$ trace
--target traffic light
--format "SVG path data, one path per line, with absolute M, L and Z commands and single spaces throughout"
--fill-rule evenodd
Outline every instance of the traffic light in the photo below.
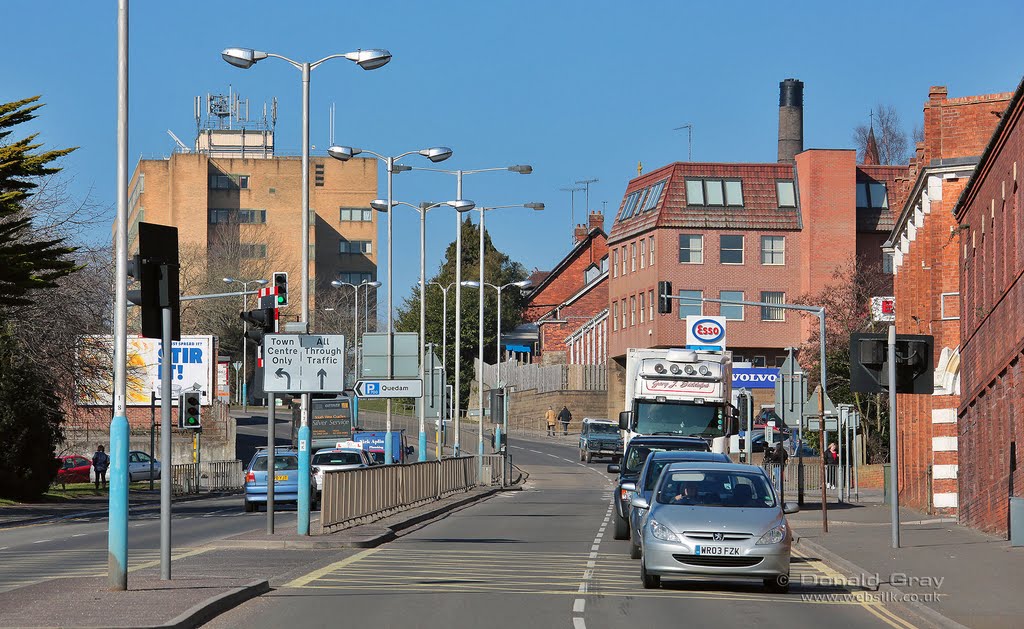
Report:
M 273 275 L 273 284 L 276 289 L 276 306 L 279 308 L 288 306 L 288 272 L 275 272 Z
M 179 401 L 179 427 L 186 429 L 201 429 L 201 397 L 199 392 L 195 391 L 189 391 L 181 394 Z
M 162 338 L 162 308 L 171 309 L 171 326 L 170 335 L 172 340 L 180 340 L 178 228 L 141 222 L 138 226 L 139 253 L 128 261 L 127 274 L 140 282 L 140 289 L 128 291 L 128 301 L 141 307 L 141 329 L 143 337 Z
M 244 311 L 240 313 L 240 318 L 250 326 L 246 332 L 246 337 L 260 345 L 266 333 L 275 333 L 277 330 L 277 309 L 273 307 L 266 307 L 248 311 Z
M 672 310 L 672 286 L 671 282 L 665 281 L 658 281 L 658 314 L 671 314 Z
M 888 342 L 886 334 L 859 333 L 851 335 L 850 350 L 850 384 L 852 392 L 865 393 L 887 393 L 889 388 Z M 910 394 L 932 394 L 934 390 L 933 337 L 928 335 L 901 335 L 896 336 L 896 392 Z

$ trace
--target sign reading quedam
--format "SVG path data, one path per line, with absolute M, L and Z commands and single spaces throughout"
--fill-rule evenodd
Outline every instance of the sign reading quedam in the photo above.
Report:
M 341 335 L 317 335 L 269 334 L 264 336 L 264 390 L 268 392 L 304 393 L 309 392 L 341 392 L 344 388 L 345 337 Z
M 355 389 L 356 395 L 361 398 L 419 398 L 423 396 L 421 379 L 388 379 L 372 380 L 358 380 Z

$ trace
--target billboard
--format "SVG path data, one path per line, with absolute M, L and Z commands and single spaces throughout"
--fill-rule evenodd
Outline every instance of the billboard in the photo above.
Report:
M 201 404 L 210 405 L 215 390 L 214 371 L 216 360 L 213 335 L 182 336 L 181 340 L 172 342 L 171 360 L 172 398 L 175 402 L 181 391 L 198 387 L 201 392 Z M 79 405 L 110 406 L 113 386 L 113 337 L 109 335 L 90 335 L 80 337 L 76 357 L 76 400 Z M 153 391 L 160 400 L 160 360 L 162 353 L 160 340 L 140 337 L 128 337 L 127 342 L 127 406 L 149 406 Z

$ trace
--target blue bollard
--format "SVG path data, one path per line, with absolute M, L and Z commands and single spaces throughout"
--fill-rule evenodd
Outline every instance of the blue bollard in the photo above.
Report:
M 110 441 L 108 454 L 110 461 L 108 484 L 109 489 L 108 564 L 109 588 L 117 590 L 127 590 L 128 522 L 128 483 L 129 427 L 127 417 L 122 415 L 113 417 L 110 429 Z M 169 475 L 160 482 L 170 482 Z
M 298 469 L 298 502 L 297 525 L 297 535 L 309 535 L 310 511 L 310 453 L 309 449 L 311 433 L 310 427 L 306 425 L 299 428 L 298 433 L 299 448 L 298 455 L 299 462 Z

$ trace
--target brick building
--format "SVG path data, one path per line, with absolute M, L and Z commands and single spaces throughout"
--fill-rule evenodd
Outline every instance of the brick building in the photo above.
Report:
M 959 486 L 959 518 L 964 524 L 1002 535 L 1008 533 L 1008 497 L 1024 495 L 1024 475 L 1015 461 L 1016 442 L 1024 433 L 1024 400 L 1020 386 L 1024 379 L 1024 283 L 1020 278 L 1024 268 L 1024 240 L 1021 179 L 1024 166 L 1024 81 L 1011 98 L 953 211 L 959 236 L 961 303 L 960 335 L 961 395 L 957 421 L 960 469 Z
M 899 197 L 906 174 L 906 166 L 857 165 L 854 149 L 802 149 L 802 83 L 791 79 L 781 83 L 779 163 L 674 163 L 637 177 L 628 184 L 608 240 L 610 252 L 609 416 L 621 410 L 626 349 L 632 347 L 667 347 L 684 345 L 686 314 L 720 315 L 728 318 L 728 342 L 736 361 L 749 361 L 755 366 L 779 366 L 786 356 L 785 348 L 803 344 L 815 322 L 780 308 L 717 304 L 673 304 L 673 315 L 655 316 L 656 282 L 667 279 L 680 297 L 790 303 L 798 296 L 820 293 L 835 282 L 834 272 L 858 264 L 881 264 L 881 246 L 893 225 L 890 204 L 900 207 Z
M 948 99 L 946 87 L 932 87 L 924 107 L 924 137 L 910 163 L 911 190 L 885 247 L 892 255 L 897 332 L 908 334 L 929 334 L 935 336 L 935 387 L 933 395 L 898 395 L 896 422 L 900 452 L 900 495 L 902 504 L 927 512 L 951 514 L 957 513 L 959 460 L 957 442 L 957 409 L 960 403 L 960 294 L 956 224 L 951 212 L 1012 94 L 995 94 Z
M 590 211 L 587 224 L 576 225 L 574 233 L 575 247 L 549 272 L 536 272 L 532 278 L 538 281 L 528 299 L 523 315 L 524 322 L 536 324 L 538 336 L 537 361 L 543 364 L 554 364 L 570 362 L 580 363 L 583 355 L 566 346 L 566 339 L 608 307 L 608 259 L 607 236 L 603 228 L 604 216 L 601 212 Z M 607 332 L 605 326 L 596 324 L 590 326 L 597 352 L 588 360 L 595 360 L 606 345 Z

